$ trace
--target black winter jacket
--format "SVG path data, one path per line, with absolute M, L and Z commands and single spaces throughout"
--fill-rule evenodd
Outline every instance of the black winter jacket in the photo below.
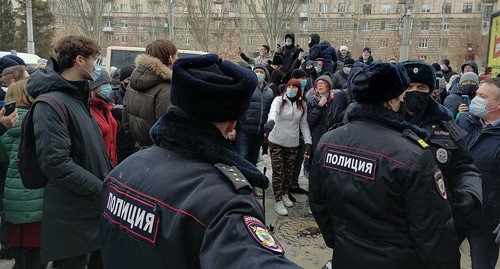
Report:
M 334 118 L 334 111 L 333 107 L 331 103 L 322 107 L 318 106 L 319 100 L 315 93 L 315 89 L 312 89 L 307 92 L 306 96 L 307 102 L 307 120 L 310 130 L 312 138 L 312 150 L 314 150 L 320 139 L 322 135 L 326 133 L 331 126 Z
M 476 198 L 479 203 L 477 205 L 479 209 L 482 201 L 482 187 L 481 183 L 480 172 L 474 164 L 472 157 L 463 140 L 466 134 L 453 120 L 453 118 L 449 110 L 433 99 L 429 97 L 427 107 L 417 116 L 421 118 L 417 123 L 418 126 L 425 129 L 430 133 L 430 137 L 427 141 L 430 146 L 431 151 L 439 168 L 442 172 L 444 176 L 446 185 L 449 191 L 448 200 L 452 206 L 455 201 L 454 193 L 459 190 L 466 191 Z M 458 211 L 454 211 L 455 219 L 464 217 Z
M 272 89 L 266 86 L 262 89 L 256 88 L 252 94 L 249 106 L 243 118 L 238 121 L 237 132 L 242 132 L 250 134 L 264 134 L 264 125 L 267 121 L 267 119 L 269 112 L 274 96 Z
M 325 63 L 323 67 L 322 74 L 328 73 L 332 74 L 335 72 L 337 63 L 337 56 L 335 48 L 333 48 L 329 42 L 325 41 L 319 44 L 319 45 L 321 49 L 321 58 L 325 59 Z
M 102 253 L 104 268 L 300 268 L 285 258 L 282 247 L 263 225 L 263 214 L 260 204 L 253 195 L 249 183 L 266 188 L 267 179 L 253 166 L 233 151 L 230 144 L 212 124 L 199 121 L 189 117 L 179 109 L 173 108 L 152 127 L 151 131 L 155 146 L 136 153 L 115 168 L 106 179 L 102 195 L 105 202 L 101 221 Z
M 51 94 L 60 99 L 67 109 L 70 124 L 66 126 L 52 107 L 45 103 L 39 103 L 34 107 L 33 116 L 38 159 L 43 172 L 49 179 L 45 189 L 42 221 L 41 240 L 41 259 L 42 263 L 89 253 L 94 250 L 99 248 L 99 231 L 98 226 L 100 207 L 100 195 L 103 179 L 111 169 L 111 164 L 105 148 L 101 133 L 90 111 L 89 102 L 89 87 L 87 81 L 70 82 L 66 80 L 57 73 L 59 69 L 55 60 L 50 59 L 45 69 L 37 69 L 31 76 L 28 82 L 27 88 L 30 95 L 35 98 L 41 94 Z
M 466 113 L 457 120 L 458 124 L 468 133 L 464 140 L 472 155 L 474 163 L 481 172 L 483 196 L 483 209 L 477 209 L 471 214 L 470 218 L 461 223 L 479 230 L 490 232 L 497 226 L 500 218 L 500 125 L 483 127 L 482 123 L 479 118 L 470 113 Z
M 333 258 L 333 268 L 343 269 L 374 268 L 394 269 L 407 268 L 443 268 L 449 263 L 450 255 L 459 248 L 454 232 L 450 208 L 446 199 L 446 192 L 441 172 L 437 168 L 429 150 L 422 148 L 426 145 L 417 135 L 426 135 L 426 131 L 404 121 L 398 114 L 381 107 L 369 105 L 353 104 L 353 108 L 349 112 L 348 117 L 351 122 L 324 135 L 318 145 L 312 165 L 310 184 L 310 206 L 327 245 L 334 249 Z
M 290 75 L 294 68 L 294 64 L 297 58 L 300 51 L 295 45 L 295 37 L 294 33 L 289 33 L 285 35 L 285 40 L 287 36 L 292 38 L 292 44 L 288 46 L 283 46 L 283 51 L 280 53 L 275 53 L 275 55 L 281 55 L 283 59 L 283 65 L 281 69 L 280 70 L 284 73 L 285 73 L 287 77 L 290 77 Z

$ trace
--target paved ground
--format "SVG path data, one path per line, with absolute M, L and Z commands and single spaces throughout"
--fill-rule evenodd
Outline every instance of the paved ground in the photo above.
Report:
M 272 191 L 272 186 L 266 190 L 265 194 L 266 202 L 266 224 L 275 227 L 274 234 L 285 250 L 287 257 L 299 265 L 306 269 L 319 269 L 331 258 L 332 252 L 325 244 L 317 226 L 312 216 L 308 212 L 307 196 L 303 195 L 295 195 L 297 201 L 292 208 L 288 209 L 289 215 L 285 217 L 277 215 L 274 210 L 274 199 Z M 471 269 L 471 264 L 469 254 L 469 247 L 467 241 L 461 246 L 462 258 L 462 269 Z M 265 165 L 268 170 L 266 174 L 271 180 L 271 167 L 269 158 L 266 154 L 259 163 L 258 166 L 261 171 Z M 0 260 L 0 269 L 11 269 L 14 263 L 14 260 Z M 299 182 L 301 186 L 307 188 L 307 181 L 305 177 L 301 176 Z M 495 268 L 500 268 L 500 261 Z

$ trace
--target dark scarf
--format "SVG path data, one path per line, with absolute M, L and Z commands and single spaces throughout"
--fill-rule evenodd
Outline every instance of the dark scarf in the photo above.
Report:
M 213 164 L 221 163 L 237 167 L 251 184 L 252 186 L 266 189 L 269 185 L 269 179 L 264 175 L 252 164 L 235 152 L 230 142 L 222 136 L 219 130 L 211 123 L 201 121 L 195 118 L 190 117 L 183 111 L 179 108 L 173 107 L 152 126 L 150 133 L 155 145 L 165 148 L 173 149 Z
M 381 105 L 374 105 L 357 103 L 353 103 L 351 110 L 347 112 L 347 117 L 348 121 L 353 121 L 359 119 L 368 119 L 382 124 L 388 126 L 401 132 L 407 129 L 409 129 L 423 139 L 427 139 L 430 135 L 425 129 L 423 129 L 404 120 L 403 116 L 395 112 L 390 109 L 386 108 Z

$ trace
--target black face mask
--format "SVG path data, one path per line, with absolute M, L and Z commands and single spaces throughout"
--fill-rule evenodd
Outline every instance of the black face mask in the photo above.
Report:
M 406 110 L 413 113 L 416 113 L 424 109 L 430 97 L 429 93 L 420 92 L 416 91 L 411 91 L 413 92 L 408 92 L 406 93 L 404 98 L 406 105 Z
M 474 95 L 474 97 L 476 92 L 478 88 L 478 86 L 476 85 L 469 84 L 465 85 L 462 85 L 463 92 L 471 97 Z

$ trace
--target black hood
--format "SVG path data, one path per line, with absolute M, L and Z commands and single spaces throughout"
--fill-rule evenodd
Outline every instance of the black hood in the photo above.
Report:
M 77 81 L 69 81 L 63 78 L 59 73 L 59 67 L 57 61 L 51 57 L 47 63 L 45 69 L 39 68 L 34 72 L 31 75 L 27 83 L 27 92 L 34 98 L 45 93 L 55 91 L 63 91 L 75 97 L 80 100 L 88 102 L 90 91 L 87 80 Z
M 472 68 L 473 66 L 474 72 L 477 76 L 478 74 L 478 68 L 477 64 L 473 61 L 467 61 L 462 64 L 461 69 L 462 75 L 464 72 L 464 67 L 467 65 L 471 66 Z M 451 68 L 450 69 L 451 71 Z
M 311 34 L 310 37 L 309 48 L 311 48 L 311 47 L 320 43 L 320 36 L 318 34 L 314 33 L 315 34 Z
M 294 47 L 295 43 L 295 37 L 294 33 L 289 33 L 285 34 L 285 40 L 286 42 L 286 38 L 290 37 L 292 40 L 292 44 Z

